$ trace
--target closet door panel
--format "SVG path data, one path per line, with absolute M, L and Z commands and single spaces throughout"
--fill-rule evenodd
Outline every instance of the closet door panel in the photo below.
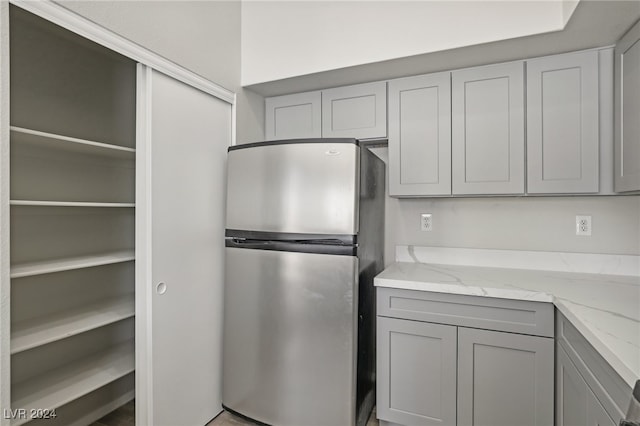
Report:
M 139 163 L 146 160 L 143 170 L 147 180 L 146 192 L 138 191 L 139 200 L 145 205 L 139 215 L 138 228 L 145 227 L 147 239 L 141 245 L 140 267 L 150 273 L 141 283 L 147 303 L 146 309 L 138 310 L 139 332 L 146 327 L 148 345 L 146 357 L 153 367 L 145 373 L 151 392 L 147 401 L 148 417 L 145 422 L 138 417 L 139 424 L 196 426 L 205 424 L 221 411 L 221 336 L 224 232 L 225 170 L 226 151 L 231 139 L 231 105 L 157 72 L 141 66 L 146 94 L 145 101 L 147 126 L 143 152 L 139 151 Z M 148 368 L 140 358 L 146 355 L 142 350 L 138 355 L 139 367 Z

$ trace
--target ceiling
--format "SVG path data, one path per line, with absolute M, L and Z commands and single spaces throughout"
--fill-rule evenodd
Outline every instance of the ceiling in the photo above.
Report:
M 245 87 L 264 96 L 272 96 L 389 79 L 514 60 L 603 46 L 613 45 L 640 17 L 640 1 L 624 1 L 606 0 L 602 1 L 582 0 L 578 5 L 564 30 L 447 50 L 321 72 L 246 86 Z

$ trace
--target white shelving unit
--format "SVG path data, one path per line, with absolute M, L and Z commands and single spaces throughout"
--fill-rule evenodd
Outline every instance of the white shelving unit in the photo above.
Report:
M 123 159 L 135 159 L 135 149 L 127 147 L 104 143 L 60 135 L 14 126 L 10 126 L 10 132 L 12 143 L 28 145 L 35 147 L 63 150 L 82 154 L 101 155 Z
M 13 324 L 11 336 L 11 353 L 14 354 L 78 334 L 128 318 L 133 317 L 135 313 L 135 302 L 133 294 L 127 296 L 103 300 L 93 304 L 84 305 L 77 308 Z
M 92 207 L 99 208 L 103 207 L 110 208 L 130 208 L 135 207 L 135 203 L 109 203 L 87 202 L 75 202 L 53 201 L 20 200 L 10 200 L 10 205 L 14 206 L 28 206 L 71 207 Z
M 12 394 L 13 406 L 28 409 L 26 410 L 43 408 L 52 409 L 60 407 L 124 376 L 134 371 L 135 360 L 133 348 L 133 341 L 114 346 L 108 350 L 96 354 L 70 364 L 65 365 L 46 374 L 15 385 Z M 17 426 L 26 423 L 29 419 L 16 419 L 11 426 Z
M 11 356 L 11 409 L 57 409 L 59 417 L 53 420 L 12 419 L 10 424 L 87 425 L 135 397 L 135 342 L 134 327 L 135 305 L 135 253 L 136 63 L 14 6 L 10 6 L 11 123 L 10 130 L 10 222 L 11 334 L 9 347 Z
M 131 261 L 135 259 L 135 255 L 134 251 L 123 251 L 99 255 L 92 255 L 73 258 L 58 259 L 46 261 L 18 264 L 11 268 L 11 278 L 18 278 L 36 275 L 53 273 L 58 272 L 76 269 L 87 268 L 104 265 Z

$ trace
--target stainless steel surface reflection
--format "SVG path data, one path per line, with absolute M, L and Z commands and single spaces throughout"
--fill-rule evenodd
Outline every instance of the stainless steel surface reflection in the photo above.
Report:
M 301 426 L 301 418 L 307 426 L 353 425 L 356 415 L 355 398 L 357 330 L 356 310 L 353 303 L 358 297 L 358 257 L 232 248 L 226 249 L 226 272 L 223 393 L 225 406 L 261 422 L 284 426 Z
M 227 229 L 248 230 L 272 232 L 318 234 L 358 234 L 359 147 L 352 143 L 328 143 L 269 145 L 230 152 L 228 160 L 227 205 Z
M 230 411 L 266 424 L 278 426 L 364 426 L 373 406 L 375 395 L 375 295 L 372 278 L 383 269 L 384 185 L 384 163 L 368 150 L 360 148 L 357 140 L 345 138 L 273 141 L 230 147 L 228 169 L 223 356 L 223 406 Z

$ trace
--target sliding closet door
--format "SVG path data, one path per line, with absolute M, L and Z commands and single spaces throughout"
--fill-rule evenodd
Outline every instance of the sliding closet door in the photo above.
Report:
M 224 230 L 225 174 L 226 150 L 231 140 L 231 105 L 140 64 L 138 71 L 138 112 L 139 134 L 137 202 L 139 206 L 137 224 L 138 248 L 137 269 L 137 347 L 138 387 L 137 424 L 203 426 L 221 411 L 221 344 Z

